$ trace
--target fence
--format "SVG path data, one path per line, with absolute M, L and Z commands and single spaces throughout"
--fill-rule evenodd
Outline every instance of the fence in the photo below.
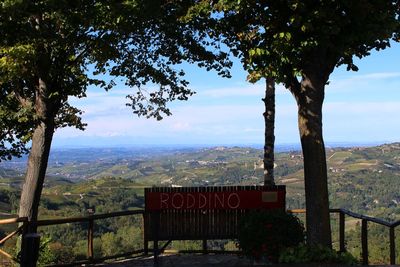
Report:
M 395 228 L 400 225 L 400 221 L 393 222 L 389 222 L 376 218 L 368 216 L 362 215 L 343 209 L 330 209 L 330 213 L 339 213 L 339 249 L 342 253 L 346 251 L 345 240 L 345 215 L 357 219 L 361 219 L 361 240 L 362 262 L 363 265 L 368 265 L 368 222 L 373 223 L 384 226 L 389 228 L 389 238 L 390 260 L 390 264 L 395 266 L 396 262 L 396 257 L 395 234 Z M 306 209 L 297 209 L 293 210 L 288 210 L 288 212 L 295 213 L 306 213 Z
M 92 263 L 97 262 L 101 262 L 110 259 L 120 258 L 123 257 L 127 257 L 144 253 L 144 249 L 133 251 L 127 253 L 104 257 L 98 258 L 94 258 L 94 249 L 93 245 L 94 235 L 94 223 L 96 220 L 105 219 L 124 216 L 141 215 L 143 219 L 144 210 L 134 210 L 130 211 L 120 211 L 111 213 L 101 214 L 97 214 L 80 217 L 75 217 L 58 219 L 40 220 L 36 222 L 37 227 L 43 226 L 47 226 L 71 223 L 77 223 L 86 222 L 88 223 L 87 236 L 87 259 L 83 261 L 76 262 L 69 264 L 64 264 L 61 266 L 67 266 L 69 265 L 74 266 L 78 264 Z M 12 237 L 22 233 L 24 228 L 28 226 L 28 222 L 26 218 L 13 218 L 11 219 L 0 220 L 0 225 L 22 223 L 17 229 L 9 234 L 0 241 L 0 245 L 4 244 L 4 242 L 8 240 Z M 11 260 L 17 263 L 21 263 L 18 259 L 1 249 L 0 248 L 0 253 Z M 59 266 L 58 264 L 53 266 Z
M 345 226 L 345 217 L 347 216 L 361 220 L 361 239 L 362 261 L 363 265 L 368 265 L 368 223 L 373 223 L 384 226 L 389 228 L 390 265 L 396 265 L 395 228 L 400 225 L 400 221 L 390 222 L 375 218 L 358 214 L 344 209 L 331 209 L 329 212 L 339 214 L 339 250 L 342 252 L 346 251 L 345 240 L 346 235 Z M 71 223 L 88 222 L 87 239 L 87 258 L 85 261 L 75 262 L 69 265 L 98 262 L 110 259 L 138 255 L 144 253 L 144 244 L 142 249 L 123 254 L 122 254 L 99 258 L 94 258 L 93 249 L 94 222 L 97 220 L 122 216 L 140 215 L 144 217 L 144 210 L 136 210 L 132 211 L 123 211 L 104 214 L 99 214 L 80 217 L 59 219 L 43 220 L 36 221 L 37 226 L 45 226 Z M 9 219 L 0 220 L 0 225 L 22 223 L 16 230 L 10 233 L 1 240 L 0 241 L 0 245 L 2 245 L 12 237 L 22 233 L 28 222 L 26 218 L 13 218 Z M 19 260 L 8 253 L 0 249 L 0 254 L 1 254 L 19 264 Z M 295 214 L 306 213 L 306 209 L 295 209 L 287 211 Z

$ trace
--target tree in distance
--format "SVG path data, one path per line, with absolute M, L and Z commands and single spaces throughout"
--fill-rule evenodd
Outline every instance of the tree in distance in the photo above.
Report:
M 353 61 L 354 56 L 361 58 L 368 56 L 373 49 L 380 50 L 389 47 L 391 40 L 400 40 L 395 34 L 399 32 L 399 1 L 375 0 L 362 0 L 352 1 L 340 0 L 302 1 L 298 0 L 288 1 L 275 0 L 267 1 L 248 0 L 240 1 L 213 0 L 197 1 L 196 7 L 191 9 L 191 17 L 203 16 L 208 18 L 223 36 L 225 44 L 241 59 L 245 69 L 249 72 L 250 80 L 256 81 L 261 78 L 268 77 L 286 86 L 295 98 L 298 108 L 298 124 L 304 160 L 305 193 L 306 197 L 307 242 L 331 247 L 331 237 L 325 149 L 322 132 L 322 109 L 325 87 L 334 68 L 341 65 L 346 65 L 348 70 L 358 71 Z

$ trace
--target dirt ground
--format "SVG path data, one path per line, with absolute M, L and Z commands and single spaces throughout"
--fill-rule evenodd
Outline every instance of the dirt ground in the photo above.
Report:
M 159 261 L 159 267 L 224 267 L 247 267 L 254 266 L 285 267 L 307 267 L 305 266 L 314 267 L 346 267 L 348 266 L 337 264 L 269 264 L 253 262 L 254 261 L 235 255 L 218 255 L 210 254 L 206 255 L 198 254 L 175 254 L 171 255 L 165 254 L 160 256 Z M 125 267 L 153 267 L 154 262 L 153 257 L 146 256 L 148 257 L 140 257 L 133 259 L 126 260 L 109 263 L 96 264 L 95 266 Z M 384 265 L 387 267 L 391 265 Z M 374 267 L 379 267 L 375 265 Z

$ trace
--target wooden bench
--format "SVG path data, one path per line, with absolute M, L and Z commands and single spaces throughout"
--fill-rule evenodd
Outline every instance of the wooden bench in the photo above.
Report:
M 203 251 L 207 250 L 207 240 L 224 239 L 236 239 L 238 231 L 238 223 L 242 217 L 251 210 L 280 209 L 285 210 L 285 197 L 286 191 L 285 186 L 280 185 L 271 187 L 261 186 L 237 186 L 203 187 L 161 187 L 145 188 L 145 195 L 144 237 L 145 249 L 145 253 L 148 253 L 148 243 L 153 240 L 154 260 L 155 265 L 158 265 L 158 256 L 172 240 L 203 240 Z M 169 241 L 159 250 L 158 241 Z

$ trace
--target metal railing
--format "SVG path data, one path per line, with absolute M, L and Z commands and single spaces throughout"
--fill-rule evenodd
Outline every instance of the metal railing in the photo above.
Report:
M 345 217 L 347 216 L 361 220 L 361 248 L 362 262 L 364 265 L 368 265 L 368 223 L 373 223 L 384 226 L 389 228 L 390 265 L 396 265 L 395 228 L 400 225 L 400 221 L 393 222 L 389 222 L 376 218 L 359 214 L 343 209 L 330 209 L 330 213 L 335 213 L 339 214 L 339 249 L 342 253 L 346 251 L 345 234 Z M 132 255 L 144 253 L 144 249 L 141 249 L 127 253 L 99 258 L 94 258 L 93 244 L 94 228 L 94 222 L 97 220 L 123 216 L 138 215 L 144 215 L 144 210 L 135 210 L 131 211 L 124 211 L 102 214 L 98 214 L 78 217 L 58 219 L 40 220 L 35 222 L 38 227 L 70 223 L 88 222 L 87 239 L 87 260 L 76 262 L 69 264 L 73 265 L 86 263 L 101 262 L 105 260 L 124 257 L 132 256 Z M 0 220 L 0 225 L 8 224 L 23 223 L 17 229 L 6 236 L 0 241 L 0 245 L 4 244 L 9 239 L 14 236 L 22 233 L 24 228 L 28 226 L 28 222 L 27 218 L 13 218 Z M 18 259 L 1 249 L 0 250 L 0 254 L 1 254 L 17 263 L 19 263 Z M 296 214 L 306 213 L 305 209 L 291 209 L 287 211 Z
M 330 213 L 339 213 L 339 252 L 346 252 L 345 233 L 345 215 L 357 219 L 361 219 L 361 248 L 362 264 L 367 266 L 369 261 L 368 244 L 368 222 L 373 223 L 384 226 L 389 228 L 389 238 L 390 260 L 390 264 L 395 266 L 396 262 L 396 256 L 395 233 L 395 228 L 400 225 L 400 220 L 395 222 L 388 222 L 384 220 L 372 217 L 359 214 L 349 211 L 345 209 L 330 209 Z M 295 213 L 306 213 L 306 209 L 295 209 L 291 210 L 288 210 L 288 212 Z
M 0 220 L 0 225 L 14 224 L 18 223 L 18 224 L 22 223 L 22 225 L 20 226 L 14 231 L 5 236 L 4 238 L 0 240 L 0 246 L 4 246 L 2 245 L 8 240 L 14 236 L 21 234 L 27 225 L 28 220 L 25 216 L 20 218 L 14 218 L 4 219 Z M 0 249 L 0 254 L 11 260 L 16 263 L 20 263 L 18 259 L 8 253 L 2 249 Z
M 86 222 L 88 223 L 87 236 L 87 255 L 86 260 L 71 263 L 63 264 L 49 265 L 52 266 L 67 266 L 72 265 L 98 262 L 102 262 L 109 259 L 113 259 L 130 256 L 138 254 L 144 253 L 144 249 L 135 250 L 128 253 L 119 254 L 115 255 L 98 258 L 94 258 L 94 248 L 93 244 L 94 236 L 94 223 L 96 220 L 105 219 L 124 216 L 139 215 L 144 216 L 144 210 L 133 210 L 129 211 L 121 211 L 109 213 L 101 214 L 95 214 L 86 216 L 56 219 L 40 220 L 33 222 L 28 222 L 27 218 L 16 218 L 6 219 L 0 220 L 0 225 L 20 223 L 24 223 L 14 231 L 9 234 L 0 241 L 0 245 L 4 244 L 8 240 L 12 237 L 23 233 L 23 230 L 30 224 L 34 224 L 38 227 L 43 226 L 47 226 L 71 223 L 77 223 Z M 20 261 L 16 258 L 0 248 L 0 254 L 13 261 L 16 263 L 20 263 Z

